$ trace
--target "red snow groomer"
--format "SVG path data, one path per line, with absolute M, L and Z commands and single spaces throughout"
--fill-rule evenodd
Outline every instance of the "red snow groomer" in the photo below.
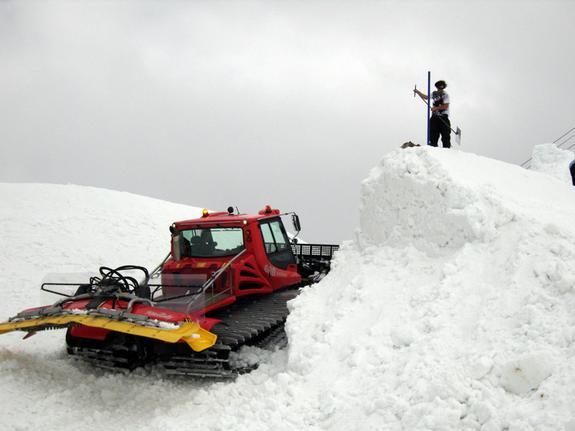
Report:
M 242 346 L 271 347 L 286 344 L 284 325 L 288 313 L 287 302 L 297 296 L 300 287 L 316 282 L 329 271 L 330 262 L 337 245 L 299 244 L 288 237 L 281 216 L 291 215 L 296 234 L 300 231 L 299 217 L 295 213 L 281 214 L 279 210 L 267 206 L 256 215 L 239 214 L 231 207 L 225 212 L 211 213 L 205 210 L 200 218 L 172 223 L 171 228 L 171 251 L 161 264 L 151 273 L 144 267 L 129 265 L 114 269 L 101 266 L 98 276 L 72 283 L 43 283 L 42 290 L 63 295 L 63 299 L 53 305 L 25 310 L 0 325 L 0 333 L 19 330 L 28 332 L 26 338 L 44 329 L 67 328 L 66 340 L 68 353 L 84 358 L 100 367 L 133 369 L 146 364 L 156 364 L 172 374 L 208 377 L 231 377 L 254 368 L 255 364 L 248 364 L 237 355 Z M 73 286 L 74 295 L 65 295 L 58 289 Z

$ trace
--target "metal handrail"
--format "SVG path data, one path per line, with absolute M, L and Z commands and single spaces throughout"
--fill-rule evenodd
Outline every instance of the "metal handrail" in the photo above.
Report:
M 575 127 L 572 127 L 570 130 L 565 133 L 555 140 L 552 142 L 555 143 L 560 140 L 564 137 L 568 135 L 570 133 L 575 130 Z M 562 145 L 561 143 L 560 145 Z
M 247 251 L 246 250 L 245 247 L 243 250 L 223 265 L 218 270 L 214 272 L 210 278 L 203 284 L 202 288 L 202 292 L 205 292 L 208 288 L 212 286 L 217 279 L 226 271 L 231 264 L 243 254 Z
M 234 262 L 247 251 L 245 248 L 243 250 L 228 261 L 221 267 L 211 275 L 209 279 L 203 284 L 201 289 L 199 293 L 205 293 L 208 289 L 213 287 L 216 281 L 230 268 L 232 263 Z M 224 291 L 218 293 L 218 295 L 226 294 L 232 290 L 231 282 L 229 288 Z M 188 305 L 186 309 L 186 314 L 189 314 L 193 301 L 191 301 Z
M 575 131 L 575 127 L 573 127 L 553 141 L 552 142 L 552 143 L 556 143 L 566 136 L 570 134 L 571 132 Z M 530 168 L 530 162 L 532 161 L 532 157 L 530 157 L 522 163 L 521 164 L 520 166 L 525 168 L 528 169 Z M 557 145 L 558 148 L 560 148 L 566 143 L 572 139 L 575 138 L 575 134 L 574 134 L 568 138 L 564 141 Z M 574 147 L 575 143 L 566 149 L 568 150 Z
M 230 276 L 228 286 L 222 291 L 214 294 L 213 289 L 215 284 L 230 268 L 232 264 L 244 254 L 247 250 L 245 248 L 225 263 L 218 269 L 212 273 L 210 277 L 200 286 L 172 285 L 168 285 L 149 283 L 150 279 L 160 273 L 160 270 L 169 256 L 169 253 L 163 261 L 146 279 L 141 286 L 154 287 L 185 287 L 189 289 L 195 287 L 194 292 L 168 298 L 164 300 L 154 300 L 143 298 L 131 293 L 110 292 L 106 296 L 115 300 L 126 300 L 128 303 L 127 312 L 130 313 L 133 307 L 136 303 L 145 303 L 152 306 L 158 303 L 190 296 L 197 296 L 205 293 L 212 288 L 212 297 L 217 297 L 228 294 L 232 289 L 232 281 Z M 64 298 L 53 304 L 52 307 L 60 307 L 65 303 L 71 300 L 88 299 L 94 297 L 94 293 L 88 293 L 77 295 L 69 295 L 48 288 L 48 286 L 79 286 L 83 284 L 88 284 L 92 287 L 96 286 L 90 280 L 90 283 L 52 283 L 46 282 L 41 285 L 41 290 L 64 296 Z M 191 308 L 195 301 L 191 300 L 186 307 L 186 313 L 189 314 Z

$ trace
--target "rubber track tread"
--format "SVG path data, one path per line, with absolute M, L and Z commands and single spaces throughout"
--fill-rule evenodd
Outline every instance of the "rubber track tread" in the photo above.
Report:
M 229 357 L 230 353 L 238 350 L 245 345 L 251 345 L 263 348 L 278 346 L 283 347 L 288 342 L 283 325 L 289 313 L 287 302 L 297 296 L 299 289 L 287 289 L 263 296 L 253 296 L 242 298 L 227 308 L 210 313 L 208 316 L 222 321 L 210 330 L 218 336 L 217 343 L 208 350 L 201 352 L 192 352 L 187 346 L 177 345 L 168 349 L 164 342 L 161 346 L 162 350 L 155 358 L 155 362 L 168 374 L 214 378 L 232 378 L 238 375 L 252 370 L 254 366 L 243 368 L 235 368 L 230 364 Z M 108 369 L 133 368 L 124 352 L 128 347 L 115 344 L 108 346 L 104 345 L 95 347 L 83 345 L 68 347 L 70 353 L 81 357 L 99 367 Z
M 211 350 L 220 346 L 227 346 L 232 351 L 237 351 L 244 345 L 253 345 L 264 348 L 288 342 L 284 330 L 284 324 L 288 314 L 287 302 L 295 297 L 299 292 L 295 289 L 289 289 L 262 297 L 251 297 L 241 300 L 229 307 L 211 314 L 210 317 L 221 319 L 222 323 L 215 326 L 211 331 L 218 336 L 218 342 Z M 229 353 L 224 360 L 211 361 L 205 357 L 206 363 L 200 361 L 196 353 L 193 358 L 185 357 L 174 357 L 162 364 L 168 373 L 191 376 L 228 378 L 252 370 L 254 366 L 243 369 L 232 368 L 228 361 Z

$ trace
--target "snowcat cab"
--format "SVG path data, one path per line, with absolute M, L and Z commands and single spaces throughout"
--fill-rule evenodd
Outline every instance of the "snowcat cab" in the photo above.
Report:
M 267 208 L 256 215 L 241 215 L 230 212 L 211 213 L 204 211 L 202 218 L 198 219 L 174 223 L 171 227 L 172 239 L 172 248 L 171 255 L 163 265 L 162 276 L 162 284 L 170 284 L 181 275 L 195 276 L 202 285 L 213 272 L 223 267 L 226 263 L 231 262 L 229 270 L 215 281 L 212 286 L 213 295 L 209 295 L 209 309 L 214 309 L 233 302 L 236 298 L 254 294 L 266 294 L 285 287 L 299 285 L 302 281 L 287 233 L 277 210 Z
M 73 284 L 76 288 L 75 293 L 50 306 L 26 310 L 0 325 L 0 333 L 21 330 L 28 332 L 28 336 L 44 329 L 68 327 L 66 338 L 68 353 L 84 358 L 98 366 L 106 368 L 133 368 L 149 363 L 157 364 L 170 374 L 210 377 L 230 377 L 254 368 L 233 360 L 240 348 L 246 345 L 268 348 L 285 343 L 284 322 L 288 315 L 287 302 L 298 294 L 301 286 L 318 281 L 329 271 L 330 260 L 338 245 L 299 244 L 289 238 L 279 210 L 267 206 L 256 215 L 237 214 L 231 206 L 226 213 L 203 211 L 201 218 L 176 222 L 171 225 L 171 251 L 161 264 L 150 274 L 146 268 L 130 265 L 114 269 L 102 267 L 98 276 Z M 53 287 L 69 283 L 45 283 L 41 289 L 61 294 Z M 292 214 L 296 235 L 301 228 L 298 215 Z

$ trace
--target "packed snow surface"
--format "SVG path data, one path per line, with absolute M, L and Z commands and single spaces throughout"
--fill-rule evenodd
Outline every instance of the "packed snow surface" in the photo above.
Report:
M 0 337 L 0 397 L 4 429 L 85 430 L 110 428 L 133 430 L 299 430 L 575 430 L 575 274 L 575 189 L 551 176 L 454 150 L 415 148 L 388 153 L 362 184 L 361 222 L 355 239 L 342 245 L 329 275 L 290 303 L 291 312 L 287 324 L 289 348 L 272 353 L 247 351 L 246 361 L 260 360 L 260 368 L 229 383 L 169 380 L 150 370 L 123 375 L 100 372 L 66 357 L 62 332 L 41 333 L 24 342 L 16 333 Z M 167 249 L 166 226 L 174 219 L 191 217 L 196 210 L 126 194 L 77 187 L 0 185 L 1 252 L 0 311 L 5 318 L 34 301 L 38 282 L 46 272 L 92 269 L 99 264 L 156 263 Z

